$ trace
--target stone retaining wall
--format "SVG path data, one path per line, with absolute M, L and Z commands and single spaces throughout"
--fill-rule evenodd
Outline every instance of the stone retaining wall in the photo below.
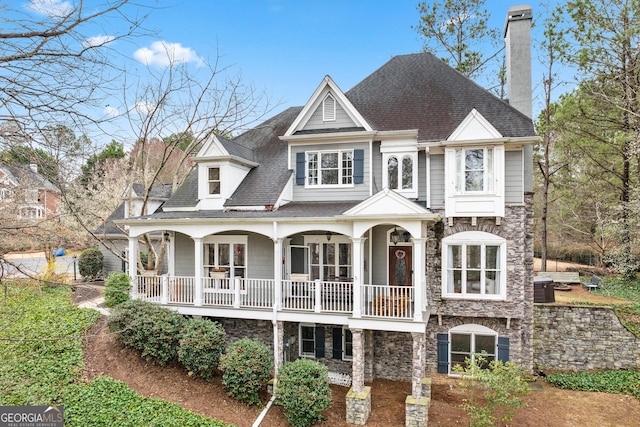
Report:
M 640 340 L 623 326 L 612 309 L 608 307 L 595 307 L 548 305 L 534 306 L 534 363 L 541 369 L 581 370 L 604 369 L 623 369 L 640 368 Z

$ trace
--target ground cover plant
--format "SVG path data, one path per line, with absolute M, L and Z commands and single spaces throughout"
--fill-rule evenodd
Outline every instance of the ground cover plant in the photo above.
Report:
M 618 371 L 582 372 L 556 373 L 547 376 L 547 381 L 555 386 L 571 390 L 596 391 L 609 393 L 628 394 L 640 398 L 640 371 L 632 370 L 622 370 Z
M 203 426 L 224 427 L 225 423 L 197 415 L 174 404 L 159 400 L 145 398 L 130 390 L 125 384 L 106 377 L 98 378 L 86 385 L 80 377 L 83 366 L 83 353 L 82 346 L 84 335 L 100 316 L 96 310 L 78 308 L 71 303 L 71 290 L 67 287 L 41 287 L 34 283 L 4 281 L 6 298 L 0 303 L 0 361 L 0 405 L 64 405 L 66 426 L 138 426 L 142 425 L 183 426 Z

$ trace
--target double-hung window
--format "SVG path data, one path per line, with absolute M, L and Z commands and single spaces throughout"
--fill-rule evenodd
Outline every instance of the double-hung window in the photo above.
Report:
M 456 178 L 455 189 L 457 193 L 461 194 L 466 193 L 490 193 L 494 192 L 494 148 L 486 148 L 458 149 L 455 152 Z
M 221 184 L 220 167 L 209 167 L 208 170 L 207 180 L 208 182 L 208 194 L 213 195 L 219 195 L 221 192 Z
M 307 325 L 301 324 L 299 328 L 299 355 L 302 357 L 315 357 L 315 343 L 316 339 L 315 332 L 316 330 L 315 325 Z
M 341 150 L 337 151 L 329 151 L 307 152 L 307 186 L 340 186 L 353 184 L 353 170 L 354 166 L 353 157 L 353 150 Z
M 506 241 L 498 236 L 482 232 L 463 232 L 443 239 L 442 257 L 443 261 L 442 293 L 444 297 L 461 298 L 505 299 L 506 295 Z

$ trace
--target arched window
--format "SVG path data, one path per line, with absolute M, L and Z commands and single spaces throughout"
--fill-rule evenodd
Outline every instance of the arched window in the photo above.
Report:
M 393 189 L 398 189 L 398 159 L 394 156 L 390 156 L 387 162 L 388 180 L 388 188 Z
M 481 325 L 473 324 L 467 324 L 452 328 L 449 332 L 450 340 L 450 372 L 455 372 L 455 366 L 466 367 L 467 360 L 474 364 L 480 356 L 482 361 L 481 367 L 487 367 L 490 362 L 496 359 L 497 355 L 498 334 L 491 329 Z
M 402 189 L 409 189 L 413 188 L 413 159 L 409 156 L 405 155 L 402 160 Z

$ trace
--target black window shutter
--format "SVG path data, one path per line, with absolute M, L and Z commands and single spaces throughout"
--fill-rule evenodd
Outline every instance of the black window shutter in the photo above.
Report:
M 325 331 L 323 326 L 316 326 L 315 331 L 315 358 L 325 358 Z
M 498 351 L 497 358 L 504 363 L 508 362 L 509 360 L 509 338 L 507 337 L 498 337 Z
M 306 160 L 304 152 L 297 152 L 296 155 L 296 185 L 304 185 L 305 181 L 305 172 Z
M 342 328 L 333 328 L 333 346 L 332 351 L 333 359 L 336 359 L 341 360 L 342 358 Z
M 364 180 L 364 150 L 360 149 L 356 149 L 354 152 L 354 159 L 353 178 L 354 184 L 362 184 Z
M 449 335 L 446 333 L 438 333 L 437 336 L 437 373 L 448 373 L 449 369 Z

